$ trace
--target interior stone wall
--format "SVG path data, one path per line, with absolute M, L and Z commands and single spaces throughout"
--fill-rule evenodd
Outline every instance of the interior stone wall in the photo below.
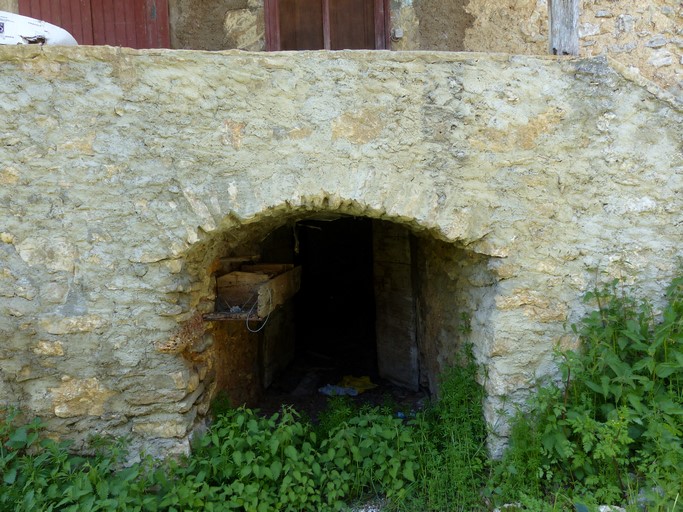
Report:
M 0 400 L 46 418 L 53 435 L 74 437 L 78 447 L 93 433 L 131 436 L 137 446 L 163 453 L 186 450 L 189 433 L 200 424 L 217 379 L 214 335 L 200 316 L 214 306 L 216 260 L 237 247 L 247 251 L 290 220 L 325 211 L 387 220 L 400 224 L 423 240 L 424 275 L 433 277 L 416 296 L 433 314 L 423 328 L 424 345 L 445 362 L 452 358 L 463 311 L 471 321 L 471 341 L 486 375 L 488 421 L 504 437 L 504 407 L 528 393 L 537 377 L 555 375 L 551 352 L 557 343 L 573 343 L 563 324 L 578 320 L 587 308 L 581 296 L 601 280 L 619 277 L 655 299 L 680 268 L 683 193 L 682 110 L 664 91 L 606 59 L 563 59 L 467 53 L 352 52 L 283 54 L 157 50 L 143 51 L 103 47 L 1 47 L 0 90 L 0 296 Z
M 0 11 L 4 11 L 13 12 L 15 13 L 18 12 L 18 0 L 0 0 Z

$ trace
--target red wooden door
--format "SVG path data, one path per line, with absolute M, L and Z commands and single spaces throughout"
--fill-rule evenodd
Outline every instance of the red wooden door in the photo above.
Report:
M 57 25 L 69 31 L 80 44 L 123 46 L 135 48 L 166 48 L 170 47 L 168 12 L 168 0 L 19 0 L 19 13 Z
M 266 20 L 266 45 L 268 50 L 306 50 L 327 49 L 331 50 L 352 49 L 384 49 L 390 47 L 387 39 L 389 14 L 388 7 L 388 0 L 265 0 Z

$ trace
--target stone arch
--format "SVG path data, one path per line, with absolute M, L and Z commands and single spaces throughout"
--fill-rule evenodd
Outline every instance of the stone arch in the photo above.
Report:
M 384 376 L 398 365 L 403 367 L 388 378 L 401 379 L 396 373 L 415 372 L 401 382 L 408 387 L 422 387 L 437 393 L 439 372 L 453 363 L 463 345 L 471 343 L 480 361 L 485 362 L 490 330 L 484 328 L 494 307 L 492 300 L 496 279 L 489 265 L 492 256 L 469 250 L 458 240 L 449 240 L 445 234 L 452 231 L 452 225 L 426 225 L 413 217 L 410 211 L 387 213 L 382 206 L 373 208 L 358 200 L 323 194 L 303 198 L 297 205 L 288 200 L 266 208 L 247 219 L 228 218 L 192 245 L 183 256 L 183 267 L 190 283 L 189 310 L 180 337 L 186 336 L 179 351 L 172 343 L 170 352 L 181 352 L 202 381 L 202 392 L 195 397 L 201 416 L 218 390 L 228 391 L 237 402 L 250 400 L 264 383 L 263 366 L 263 347 L 257 355 L 243 325 L 207 322 L 194 337 L 191 332 L 198 312 L 207 313 L 216 308 L 216 276 L 225 271 L 220 259 L 262 253 L 264 241 L 279 229 L 323 216 L 339 219 L 364 219 L 372 223 L 373 271 L 383 274 L 383 282 L 372 282 L 377 309 L 375 342 L 378 350 L 378 364 L 384 367 Z M 397 348 L 396 331 L 387 326 L 397 322 L 412 330 L 402 342 L 404 350 L 414 350 L 414 366 L 392 358 L 390 353 Z M 388 309 L 408 300 L 413 301 L 397 314 L 387 318 Z M 252 363 L 261 366 L 246 368 Z

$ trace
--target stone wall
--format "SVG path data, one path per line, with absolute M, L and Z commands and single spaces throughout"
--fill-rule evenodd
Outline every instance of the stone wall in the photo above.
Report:
M 548 54 L 548 17 L 547 0 L 390 0 L 391 28 L 401 30 L 403 36 L 392 39 L 391 49 L 397 51 L 456 51 L 495 52 L 534 55 Z M 608 55 L 670 92 L 683 102 L 683 6 L 672 0 L 650 0 L 635 2 L 628 0 L 582 0 L 580 8 L 580 56 Z M 265 30 L 263 0 L 169 0 L 172 47 L 180 49 L 211 50 L 239 49 L 253 51 L 265 50 Z M 17 11 L 17 0 L 0 0 L 0 10 Z
M 580 29 L 581 55 L 589 56 L 606 54 L 611 56 L 646 78 L 655 82 L 675 95 L 683 102 L 683 3 L 664 0 L 652 0 L 648 2 L 634 2 L 626 0 L 609 1 L 603 0 L 583 0 Z
M 572 343 L 562 324 L 578 320 L 586 309 L 580 297 L 600 280 L 618 277 L 655 299 L 680 267 L 683 208 L 682 112 L 663 91 L 601 58 L 580 60 L 480 54 L 360 52 L 276 54 L 232 52 L 140 51 L 102 47 L 2 47 L 0 173 L 0 398 L 46 418 L 53 434 L 75 438 L 79 447 L 91 433 L 128 435 L 151 451 L 186 450 L 189 433 L 199 424 L 219 383 L 231 380 L 222 361 L 231 355 L 211 324 L 200 317 L 215 306 L 215 273 L 222 257 L 258 253 L 261 242 L 278 227 L 321 211 L 393 221 L 417 237 L 421 350 L 425 356 L 426 383 L 432 384 L 463 342 L 472 341 L 477 359 L 486 369 L 487 417 L 498 434 L 506 435 L 501 407 L 522 399 L 537 377 L 555 374 L 551 353 L 558 342 Z
M 401 29 L 402 37 L 392 39 L 391 49 L 398 51 L 413 50 L 495 52 L 534 55 L 548 54 L 548 17 L 547 0 L 392 0 L 390 4 L 392 29 Z M 580 13 L 581 56 L 609 55 L 671 92 L 683 102 L 683 6 L 670 0 L 650 0 L 635 3 L 628 0 L 583 0 Z M 174 48 L 261 50 L 265 48 L 263 0 L 215 0 L 196 3 L 185 0 L 171 0 L 172 40 Z
M 238 49 L 254 51 L 265 50 L 265 28 L 263 0 L 169 0 L 169 16 L 171 27 L 171 44 L 172 48 L 211 50 Z
M 0 11 L 17 12 L 18 12 L 18 0 L 0 0 Z

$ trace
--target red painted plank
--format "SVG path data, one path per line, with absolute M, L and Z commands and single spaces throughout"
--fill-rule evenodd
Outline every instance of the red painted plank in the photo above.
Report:
M 104 27 L 104 32 L 105 40 L 107 45 L 116 46 L 118 44 L 115 24 L 116 20 L 115 13 L 115 7 L 118 1 L 119 0 L 103 0 L 102 5 L 102 12 Z
M 51 22 L 52 18 L 51 13 L 51 0 L 40 0 L 40 19 L 44 21 Z
M 115 46 L 128 46 L 126 27 L 126 15 L 127 15 L 124 2 L 120 0 L 114 2 L 110 17 L 107 21 L 109 26 L 107 30 L 113 31 Z
M 170 48 L 170 22 L 169 15 L 168 0 L 157 0 L 157 20 L 158 38 L 156 47 L 161 48 Z
M 375 49 L 386 49 L 385 36 L 385 27 L 384 4 L 384 0 L 374 0 L 374 27 Z
M 384 25 L 385 49 L 391 49 L 391 14 L 389 0 L 383 0 L 384 6 Z
M 158 38 L 157 15 L 157 4 L 155 0 L 146 0 L 146 27 L 147 43 L 145 47 L 148 48 L 156 47 L 156 43 Z
M 93 39 L 92 44 L 97 45 L 102 45 L 106 44 L 105 28 L 104 15 L 104 10 L 102 9 L 102 5 L 100 2 L 99 8 L 91 8 L 92 31 L 93 35 Z
M 75 3 L 72 4 L 72 10 L 77 9 L 81 26 L 81 31 L 83 40 L 78 42 L 81 44 L 90 45 L 94 44 L 93 35 L 93 25 L 91 5 L 90 0 L 71 0 Z
M 266 51 L 276 51 L 280 49 L 281 45 L 280 40 L 279 17 L 279 4 L 278 0 L 265 0 L 264 10 L 265 14 L 265 20 L 266 24 L 265 28 L 266 32 Z
M 134 5 L 134 24 L 136 36 L 136 48 L 146 48 L 147 46 L 146 10 L 146 1 L 141 1 L 137 0 Z
M 19 14 L 26 16 L 32 16 L 32 2 L 29 0 L 19 0 L 18 6 L 19 8 Z

